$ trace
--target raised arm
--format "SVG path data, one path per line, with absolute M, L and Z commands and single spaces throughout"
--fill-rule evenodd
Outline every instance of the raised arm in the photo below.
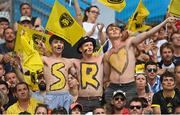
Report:
M 41 26 L 41 21 L 42 23 L 41 18 L 37 17 L 35 21 L 34 26 Z
M 146 39 L 150 36 L 159 31 L 161 27 L 163 27 L 166 23 L 171 22 L 169 23 L 175 22 L 176 18 L 172 17 L 170 17 L 168 18 L 158 25 L 149 30 L 149 31 L 141 33 L 142 34 L 137 35 L 135 39 L 132 40 L 132 44 L 137 45 Z
M 104 87 L 105 89 L 108 85 L 110 74 L 110 67 L 107 57 L 106 53 L 103 58 L 103 68 L 104 76 L 103 81 Z
M 74 6 L 76 15 L 76 19 L 78 23 L 82 26 L 82 22 L 83 16 L 81 12 L 81 10 L 79 5 L 78 0 L 74 0 Z
M 104 24 L 100 23 L 101 24 L 97 25 L 99 31 L 98 32 L 98 36 L 101 42 L 100 42 L 102 46 L 106 40 L 106 34 L 103 30 L 104 26 Z M 100 27 L 99 28 L 99 26 L 100 26 Z

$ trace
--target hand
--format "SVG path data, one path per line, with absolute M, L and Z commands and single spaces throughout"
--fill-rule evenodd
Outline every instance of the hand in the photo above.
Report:
M 150 58 L 146 53 L 145 55 L 144 53 L 140 55 L 140 58 L 141 60 L 146 62 L 150 60 Z
M 41 40 L 39 40 L 38 43 L 38 48 L 43 51 L 47 51 L 45 50 L 47 49 L 43 41 Z
M 77 77 L 77 72 L 75 68 L 76 67 L 72 67 L 70 68 L 68 73 L 72 75 L 73 77 Z
M 168 17 L 166 20 L 168 24 L 168 22 L 171 23 L 175 23 L 177 19 L 178 18 L 173 17 Z
M 157 55 L 158 49 L 159 48 L 155 45 L 152 46 L 152 51 L 153 55 Z
M 3 59 L 4 62 L 6 63 L 10 62 L 11 58 L 12 57 L 8 54 L 4 54 Z
M 94 24 L 93 28 L 92 28 L 91 32 L 94 33 L 97 25 L 97 24 L 98 23 Z
M 25 30 L 23 30 L 20 32 L 20 36 L 24 35 L 25 34 Z
M 18 68 L 19 63 L 18 62 L 16 59 L 11 59 L 10 62 L 11 66 L 15 68 Z
M 162 75 L 166 70 L 165 68 L 161 69 L 159 68 L 157 73 L 158 75 Z
M 99 23 L 98 22 L 97 27 L 100 33 L 101 31 L 102 33 L 103 27 L 104 29 L 104 24 L 103 23 Z
M 126 30 L 122 32 L 122 41 L 125 41 L 127 38 L 128 40 L 128 38 L 130 34 L 128 33 L 130 32 Z

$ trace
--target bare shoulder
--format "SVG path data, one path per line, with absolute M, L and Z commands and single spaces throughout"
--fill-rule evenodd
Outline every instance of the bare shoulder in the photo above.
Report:
M 135 36 L 130 36 L 126 41 L 125 45 L 126 44 L 125 46 L 127 47 L 131 47 L 133 45 L 133 41 L 137 39 Z
M 110 56 L 112 53 L 112 49 L 108 50 L 103 56 L 103 61 L 109 62 L 108 61 L 108 60 Z
M 133 40 L 138 39 L 134 36 L 130 36 L 127 40 L 126 42 L 129 43 L 131 43 Z
M 69 58 L 69 61 L 74 62 L 72 63 L 79 62 L 80 62 L 80 59 L 74 58 Z
M 98 59 L 103 59 L 104 55 L 103 53 L 103 55 L 98 55 L 94 57 Z
M 44 61 L 45 61 L 49 58 L 47 56 L 43 56 L 40 58 Z

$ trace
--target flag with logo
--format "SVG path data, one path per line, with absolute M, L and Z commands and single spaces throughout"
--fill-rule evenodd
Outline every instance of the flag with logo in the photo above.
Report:
M 76 21 L 71 15 L 66 8 L 62 5 L 56 0 L 53 7 L 48 20 L 46 27 L 46 29 L 54 34 L 63 38 L 64 39 L 73 46 L 84 34 L 85 32 L 81 25 L 79 25 Z
M 175 16 L 180 17 L 180 0 L 171 0 L 171 2 L 169 8 L 169 13 L 170 13 Z
M 148 10 L 144 5 L 142 1 L 143 0 L 140 0 L 138 5 L 135 11 L 131 17 L 129 18 L 128 23 L 128 30 L 132 31 L 133 32 L 143 31 L 148 29 L 151 27 L 146 25 L 144 23 L 145 18 L 149 15 L 149 11 Z
M 37 48 L 35 44 L 37 44 L 38 40 L 42 40 L 45 44 L 49 44 L 48 42 L 49 36 L 47 35 L 43 35 L 43 33 L 27 28 L 20 25 L 18 25 L 18 29 L 16 37 L 15 47 L 15 51 L 20 55 L 21 59 L 21 61 L 23 69 L 30 70 L 28 71 L 35 72 L 41 70 L 42 70 L 43 66 L 42 60 L 39 53 L 36 49 Z M 21 33 L 23 32 L 24 34 Z
M 15 47 L 15 51 L 19 52 L 24 49 L 21 48 L 21 45 L 18 45 L 20 42 L 20 34 L 22 31 L 23 30 L 27 32 L 29 36 L 27 39 L 26 37 L 26 39 L 35 50 L 36 50 L 41 54 L 42 52 L 40 50 L 38 45 L 39 41 L 42 41 L 45 45 L 47 49 L 47 51 L 49 51 L 50 53 L 51 50 L 49 42 L 50 35 L 46 34 L 42 32 L 36 31 L 38 30 L 30 29 L 19 24 L 18 25 L 18 30 L 16 36 L 16 40 L 17 46 L 16 44 Z M 31 42 L 32 41 L 34 42 Z
M 111 8 L 119 12 L 123 10 L 124 9 L 126 5 L 126 1 L 124 0 L 97 0 L 102 3 L 106 6 Z

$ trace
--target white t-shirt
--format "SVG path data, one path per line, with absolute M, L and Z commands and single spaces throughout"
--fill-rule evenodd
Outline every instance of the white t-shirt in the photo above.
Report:
M 94 25 L 94 23 L 83 22 L 83 27 L 85 30 L 87 32 L 91 31 Z M 91 37 L 97 40 L 98 38 L 98 28 L 96 26 L 95 31 L 90 37 Z M 102 31 L 105 32 L 105 26 Z

